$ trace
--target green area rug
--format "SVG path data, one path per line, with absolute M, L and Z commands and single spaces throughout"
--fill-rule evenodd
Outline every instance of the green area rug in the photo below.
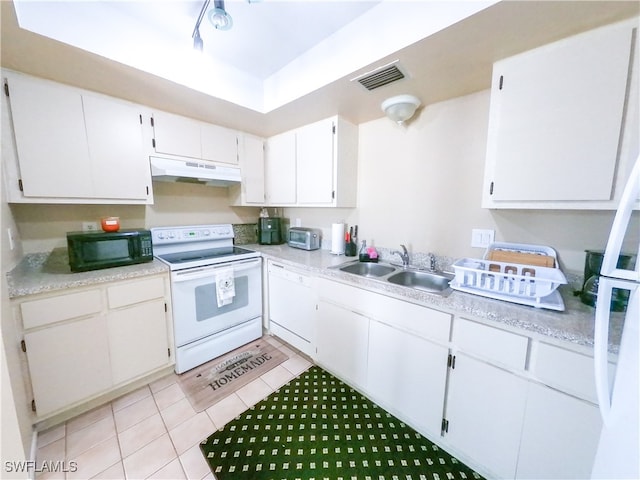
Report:
M 201 443 L 201 448 L 217 480 L 239 480 L 243 479 L 358 480 L 422 480 L 482 479 L 481 476 L 353 389 L 320 368 L 314 366 L 229 423 Z

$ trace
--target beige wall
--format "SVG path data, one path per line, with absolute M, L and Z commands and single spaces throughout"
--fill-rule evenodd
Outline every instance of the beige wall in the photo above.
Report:
M 496 241 L 540 244 L 555 247 L 565 271 L 582 272 L 585 248 L 604 248 L 614 213 L 609 211 L 566 211 L 488 210 L 480 208 L 488 121 L 489 91 L 482 92 L 427 106 L 405 127 L 400 127 L 385 118 L 361 124 L 359 130 L 358 208 L 341 210 L 288 208 L 284 215 L 292 220 L 299 218 L 304 226 L 327 228 L 334 222 L 345 221 L 350 224 L 358 224 L 360 238 L 380 247 L 395 248 L 402 242 L 412 251 L 429 252 L 451 257 L 482 257 L 484 249 L 470 248 L 472 228 L 495 229 Z M 638 233 L 638 211 L 631 230 Z
M 66 232 L 82 229 L 82 221 L 99 221 L 102 216 L 120 216 L 122 228 L 147 228 L 159 226 L 217 223 L 256 223 L 259 209 L 251 207 L 229 207 L 227 188 L 220 188 L 181 183 L 154 182 L 154 204 L 149 206 L 137 205 L 46 205 L 12 204 L 11 211 L 15 217 L 22 240 L 25 253 L 46 252 L 54 248 L 66 246 Z

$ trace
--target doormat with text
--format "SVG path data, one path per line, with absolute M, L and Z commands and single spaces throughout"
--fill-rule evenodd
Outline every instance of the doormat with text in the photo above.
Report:
M 227 396 L 273 368 L 289 358 L 288 356 L 266 341 L 259 339 L 180 375 L 178 380 L 185 394 L 196 412 L 203 411 Z

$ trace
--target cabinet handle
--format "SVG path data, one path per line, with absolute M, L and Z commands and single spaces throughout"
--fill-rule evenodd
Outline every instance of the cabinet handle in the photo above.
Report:
M 442 434 L 447 433 L 448 433 L 448 429 L 449 421 L 444 418 L 442 419 L 441 430 Z
M 501 75 L 499 81 L 499 90 L 502 90 L 503 88 L 503 82 L 504 78 L 503 75 Z
M 20 344 L 21 346 L 21 350 L 26 353 L 27 350 L 26 343 L 24 340 L 21 340 Z
M 455 362 L 456 356 L 454 355 L 448 354 L 447 366 L 453 369 L 455 369 Z

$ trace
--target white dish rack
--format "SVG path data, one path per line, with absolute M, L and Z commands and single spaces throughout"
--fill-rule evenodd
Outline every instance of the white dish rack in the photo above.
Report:
M 463 258 L 454 263 L 455 278 L 451 281 L 450 286 L 454 289 L 483 296 L 541 308 L 563 311 L 565 306 L 560 295 L 556 290 L 561 285 L 567 283 L 566 277 L 558 267 L 556 252 L 550 247 L 534 245 L 509 243 L 493 243 L 488 247 L 483 259 Z M 553 257 L 555 268 L 499 261 L 489 260 L 490 254 L 493 250 L 504 250 L 513 252 L 544 255 Z

